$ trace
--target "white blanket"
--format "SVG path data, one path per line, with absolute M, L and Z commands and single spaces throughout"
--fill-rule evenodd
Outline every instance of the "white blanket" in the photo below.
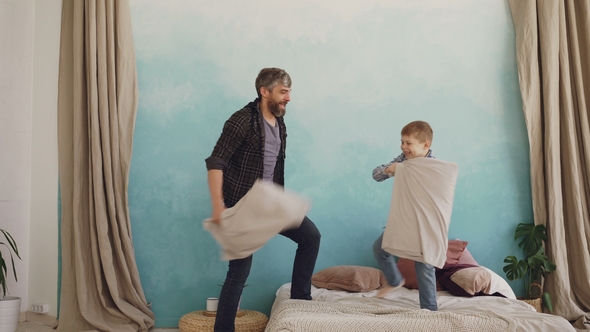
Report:
M 410 159 L 397 164 L 389 215 L 383 238 L 382 248 L 393 255 L 429 264 L 439 268 L 444 266 L 448 244 L 448 232 L 453 204 L 455 187 L 458 173 L 457 164 L 436 159 L 423 157 Z
M 513 319 L 501 316 L 491 311 L 484 311 L 477 313 L 432 312 L 427 310 L 422 310 L 399 308 L 386 308 L 378 306 L 360 304 L 355 305 L 297 300 L 288 300 L 283 303 L 271 317 L 267 326 L 265 332 L 291 331 L 296 332 L 325 331 L 354 332 L 379 331 L 422 331 L 426 332 L 437 331 L 516 331 L 516 323 Z
M 244 258 L 249 256 L 262 247 L 273 236 L 285 230 L 299 227 L 309 209 L 311 204 L 309 200 L 295 193 L 286 190 L 282 187 L 271 182 L 258 180 L 248 192 L 236 205 L 223 211 L 220 224 L 215 223 L 208 219 L 203 222 L 203 227 L 210 232 L 221 247 L 222 255 L 221 260 L 231 260 Z
M 460 297 L 454 296 L 447 291 L 437 291 L 437 301 L 439 305 L 439 313 L 456 314 L 470 319 L 478 317 L 487 320 L 486 316 L 494 321 L 499 317 L 504 321 L 512 321 L 516 323 L 516 332 L 545 331 L 576 332 L 569 322 L 560 316 L 538 313 L 531 305 L 516 299 L 507 282 L 498 275 L 494 273 L 498 280 L 493 288 L 499 291 L 507 288 L 510 298 L 492 296 Z M 333 316 L 329 319 L 341 318 L 340 324 L 355 326 L 357 319 L 365 320 L 369 316 L 365 309 L 377 307 L 386 310 L 392 310 L 386 315 L 373 314 L 377 319 L 388 316 L 392 324 L 382 329 L 359 329 L 359 331 L 414 331 L 403 329 L 394 329 L 396 323 L 393 312 L 405 314 L 401 317 L 407 321 L 408 315 L 401 309 L 421 312 L 426 310 L 419 309 L 419 291 L 403 287 L 393 292 L 388 293 L 385 298 L 376 298 L 377 291 L 349 293 L 351 292 L 322 289 L 312 286 L 312 297 L 317 306 L 323 306 L 328 307 L 321 311 L 321 316 Z M 301 310 L 289 303 L 296 300 L 290 300 L 290 283 L 285 283 L 277 291 L 276 297 L 272 307 L 270 320 L 266 331 L 279 331 L 283 332 L 294 331 L 340 331 L 340 329 L 320 328 L 318 326 L 326 327 L 322 321 L 313 322 L 307 318 L 315 315 L 315 306 L 311 314 L 305 307 Z M 339 308 L 343 306 L 350 306 L 349 311 L 356 311 L 352 308 L 364 307 L 359 318 L 355 315 L 346 317 Z M 428 331 L 461 331 L 458 329 L 441 329 L 436 321 Z M 426 319 L 438 317 L 446 321 L 454 315 L 442 315 L 440 316 L 430 316 Z M 297 323 L 306 324 L 304 329 L 298 329 L 289 324 Z M 470 331 L 481 331 L 479 327 Z M 496 315 L 490 315 L 488 311 L 492 311 Z

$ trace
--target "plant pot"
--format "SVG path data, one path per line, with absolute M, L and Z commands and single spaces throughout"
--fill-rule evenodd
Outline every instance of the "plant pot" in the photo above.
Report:
M 536 280 L 531 283 L 529 293 L 529 298 L 534 299 L 540 299 L 543 293 L 542 285 L 541 287 L 542 281 L 540 280 Z
M 20 311 L 21 299 L 20 297 L 6 296 L 0 300 L 0 332 L 15 332 L 17 329 L 19 315 Z

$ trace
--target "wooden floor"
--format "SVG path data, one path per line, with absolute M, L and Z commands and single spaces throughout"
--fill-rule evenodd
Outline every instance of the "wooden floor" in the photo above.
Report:
M 37 322 L 20 322 L 17 328 L 17 332 L 54 332 L 53 327 Z M 168 329 L 156 328 L 154 329 L 150 329 L 150 332 L 179 332 L 179 329 L 175 328 Z

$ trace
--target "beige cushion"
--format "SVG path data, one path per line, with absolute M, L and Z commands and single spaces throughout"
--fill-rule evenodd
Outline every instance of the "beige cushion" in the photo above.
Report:
M 366 292 L 378 289 L 388 284 L 382 272 L 378 269 L 370 267 L 345 265 L 342 266 L 335 266 L 327 268 L 316 273 L 312 277 L 312 283 L 315 287 L 336 290 L 342 290 L 354 292 Z
M 490 294 L 491 280 L 492 276 L 485 267 L 468 267 L 460 270 L 451 275 L 450 279 L 469 294 L 473 295 L 477 293 L 482 292 L 486 294 Z
M 405 280 L 405 287 L 409 289 L 419 289 L 418 284 L 417 278 L 415 270 L 415 262 L 411 260 L 404 258 L 399 258 L 397 262 L 397 266 Z M 449 240 L 448 242 L 447 257 L 446 264 L 457 264 L 461 259 L 463 252 L 467 250 L 466 247 L 468 243 L 467 241 L 455 240 Z M 437 280 L 437 292 L 445 289 Z
M 426 263 L 442 269 L 447 259 L 448 232 L 453 204 L 455 187 L 458 174 L 458 166 L 454 163 L 431 158 L 420 157 L 407 160 L 402 163 L 397 164 L 389 215 L 383 237 L 382 249 L 398 257 Z
M 310 200 L 269 181 L 257 180 L 247 194 L 232 207 L 222 211 L 220 225 L 207 218 L 203 223 L 204 228 L 209 231 L 221 247 L 221 260 L 231 260 L 244 258 L 249 256 L 259 249 L 271 238 L 277 234 L 288 229 L 299 228 L 311 204 Z

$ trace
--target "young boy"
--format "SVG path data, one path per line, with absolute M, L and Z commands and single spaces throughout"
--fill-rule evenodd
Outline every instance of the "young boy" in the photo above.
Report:
M 395 175 L 395 169 L 397 164 L 409 159 L 422 157 L 435 158 L 430 148 L 433 137 L 433 132 L 429 124 L 423 121 L 415 121 L 404 126 L 401 132 L 401 149 L 403 153 L 389 163 L 376 167 L 373 171 L 372 175 L 376 181 L 381 182 Z M 377 297 L 381 298 L 385 297 L 388 293 L 401 287 L 406 283 L 398 268 L 394 256 L 382 249 L 383 233 L 375 242 L 373 246 L 374 255 L 389 284 L 383 288 L 378 292 Z M 433 311 L 437 311 L 435 268 L 431 265 L 415 261 L 416 274 L 419 288 L 420 308 Z

